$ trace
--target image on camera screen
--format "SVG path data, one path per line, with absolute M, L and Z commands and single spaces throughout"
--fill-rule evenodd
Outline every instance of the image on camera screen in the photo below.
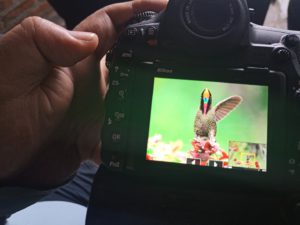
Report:
M 193 80 L 188 80 L 155 77 L 154 83 L 147 148 L 146 160 L 172 163 L 187 164 L 203 167 L 217 167 L 229 169 L 250 170 L 262 172 L 267 172 L 267 132 L 268 110 L 268 86 Z

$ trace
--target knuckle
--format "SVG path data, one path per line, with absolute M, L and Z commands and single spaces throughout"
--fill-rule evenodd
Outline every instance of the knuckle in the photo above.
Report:
M 31 24 L 31 25 L 35 23 L 39 23 L 42 19 L 41 17 L 35 16 L 30 16 L 28 17 L 24 19 L 23 19 L 22 23 L 27 24 Z
M 29 33 L 34 33 L 36 29 L 36 26 L 41 23 L 42 20 L 43 19 L 37 16 L 31 16 L 26 18 L 20 23 L 20 24 L 23 29 L 26 33 L 31 32 Z

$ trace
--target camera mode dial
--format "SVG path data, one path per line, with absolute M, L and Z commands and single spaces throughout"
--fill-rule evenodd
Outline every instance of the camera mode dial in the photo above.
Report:
M 152 18 L 157 15 L 157 13 L 152 11 L 144 11 L 146 12 L 142 12 L 135 15 L 131 22 L 131 24 L 143 22 L 142 21 L 148 20 Z

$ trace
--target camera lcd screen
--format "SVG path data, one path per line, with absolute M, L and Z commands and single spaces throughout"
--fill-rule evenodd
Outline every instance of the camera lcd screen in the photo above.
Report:
M 268 86 L 260 85 L 230 83 L 155 77 L 154 81 L 147 149 L 146 160 L 172 163 L 187 164 L 202 167 L 217 167 L 227 169 L 251 170 L 259 172 L 267 172 L 267 144 L 268 98 Z

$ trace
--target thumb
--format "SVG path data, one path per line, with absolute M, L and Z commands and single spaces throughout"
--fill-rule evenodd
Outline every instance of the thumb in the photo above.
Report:
M 30 17 L 22 22 L 21 26 L 33 40 L 37 48 L 47 61 L 55 65 L 60 66 L 70 66 L 85 58 L 93 52 L 97 48 L 98 44 L 98 38 L 96 34 L 88 32 L 69 31 L 51 22 L 38 17 Z

